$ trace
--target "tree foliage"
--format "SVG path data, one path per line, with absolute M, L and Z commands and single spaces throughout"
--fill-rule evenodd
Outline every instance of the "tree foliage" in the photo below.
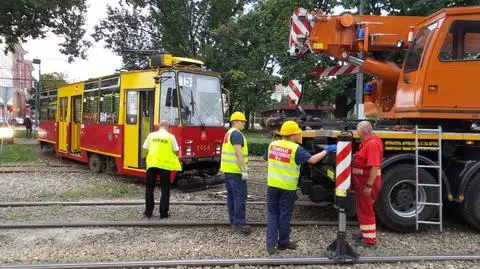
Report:
M 167 0 L 163 1 L 157 0 L 120 0 L 118 7 L 107 6 L 107 17 L 95 26 L 95 32 L 93 36 L 96 40 L 104 40 L 109 48 L 121 56 L 126 68 L 140 68 L 154 51 L 167 51 L 175 55 L 187 57 L 200 57 L 200 46 L 211 41 L 211 31 L 231 18 L 242 13 L 244 5 L 249 0 Z M 143 51 L 147 53 L 139 53 Z
M 49 73 L 41 74 L 41 80 L 42 89 L 48 89 L 57 88 L 64 85 L 68 83 L 67 80 L 68 78 L 66 74 L 57 72 L 51 72 L 53 73 Z
M 86 30 L 83 27 L 85 23 L 86 0 L 4 0 L 0 5 L 0 42 L 7 44 L 7 50 L 14 51 L 14 45 L 18 43 L 25 42 L 27 38 L 44 38 L 47 32 L 51 32 L 64 38 L 64 42 L 60 44 L 60 52 L 69 56 L 69 62 L 72 62 L 75 57 L 80 57 L 85 58 L 85 51 L 89 47 L 90 43 L 83 38 Z

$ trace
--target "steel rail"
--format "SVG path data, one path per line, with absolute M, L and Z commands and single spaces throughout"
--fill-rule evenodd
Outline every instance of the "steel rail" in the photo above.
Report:
M 19 173 L 63 173 L 61 172 L 70 173 L 94 173 L 89 170 L 85 169 L 86 170 L 6 170 L 0 171 L 0 174 Z
M 211 221 L 213 220 L 191 222 L 168 220 L 155 221 L 149 220 L 144 220 L 142 221 L 89 221 L 67 222 L 56 222 L 34 223 L 6 223 L 0 224 L 0 229 L 27 229 L 50 228 L 68 228 L 91 227 L 199 227 L 222 226 L 230 226 L 230 223 L 222 221 Z M 294 221 L 290 223 L 293 226 L 337 226 L 339 222 L 335 221 Z M 267 222 L 249 222 L 248 224 L 252 226 L 266 226 Z M 347 225 L 356 226 L 357 222 L 347 222 Z
M 34 207 L 57 206 L 113 206 L 136 205 L 144 205 L 146 201 L 142 200 L 126 200 L 124 201 L 60 201 L 30 202 L 0 202 L 0 208 L 13 207 Z M 170 201 L 170 204 L 175 205 L 197 205 L 199 206 L 224 205 L 228 204 L 224 201 Z M 326 203 L 317 203 L 306 201 L 298 201 L 294 204 L 297 206 L 326 207 Z M 246 204 L 249 205 L 265 205 L 268 203 L 265 201 L 247 201 Z
M 35 269 L 39 268 L 46 269 L 76 269 L 83 268 L 87 269 L 112 268 L 135 268 L 166 267 L 191 266 L 197 267 L 202 266 L 208 266 L 212 267 L 217 266 L 270 266 L 293 265 L 323 265 L 346 264 L 357 264 L 392 263 L 423 262 L 428 261 L 432 262 L 447 261 L 480 261 L 480 255 L 440 255 L 436 256 L 424 255 L 418 256 L 361 256 L 357 261 L 337 261 L 329 259 L 325 257 L 283 257 L 268 258 L 216 259 L 196 259 L 174 260 L 135 261 L 105 262 L 67 263 L 35 264 L 6 264 L 0 265 L 0 269 L 16 269 L 20 268 L 29 269 Z

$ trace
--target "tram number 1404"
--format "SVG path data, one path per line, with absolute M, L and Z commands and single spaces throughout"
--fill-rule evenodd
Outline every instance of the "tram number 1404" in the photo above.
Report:
M 210 151 L 210 145 L 197 145 L 197 151 L 201 151 L 205 152 L 206 151 Z

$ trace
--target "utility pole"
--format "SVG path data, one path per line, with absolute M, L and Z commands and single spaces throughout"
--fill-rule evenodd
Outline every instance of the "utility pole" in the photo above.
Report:
M 363 112 L 363 108 L 361 113 L 360 108 L 362 104 L 363 90 L 363 80 L 364 78 L 363 73 L 360 72 L 356 74 L 356 92 L 355 96 L 356 100 L 355 110 L 356 118 L 359 119 L 363 119 L 364 117 Z M 363 15 L 364 13 L 364 0 L 360 0 L 359 15 Z M 359 54 L 359 58 L 363 59 L 363 56 L 361 52 Z M 364 37 L 367 38 L 369 37 Z
M 38 81 L 36 85 L 35 96 L 35 124 L 36 128 L 38 128 L 39 120 L 38 122 L 39 116 L 39 97 L 41 89 L 41 60 L 39 59 L 33 59 L 32 63 L 34 64 L 38 64 L 39 72 L 38 72 L 39 74 Z

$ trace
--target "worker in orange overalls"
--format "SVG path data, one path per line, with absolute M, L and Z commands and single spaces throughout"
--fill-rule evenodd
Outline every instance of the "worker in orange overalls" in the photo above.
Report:
M 379 193 L 381 185 L 381 165 L 383 157 L 383 144 L 380 138 L 373 133 L 373 128 L 370 122 L 366 121 L 362 121 L 357 126 L 357 131 L 361 141 L 359 149 L 353 156 L 352 172 L 353 182 L 353 187 L 355 191 L 356 207 L 356 213 L 360 227 L 361 235 L 356 239 L 357 245 L 368 247 L 375 246 L 377 242 L 376 235 L 376 223 L 374 209 L 375 201 Z

